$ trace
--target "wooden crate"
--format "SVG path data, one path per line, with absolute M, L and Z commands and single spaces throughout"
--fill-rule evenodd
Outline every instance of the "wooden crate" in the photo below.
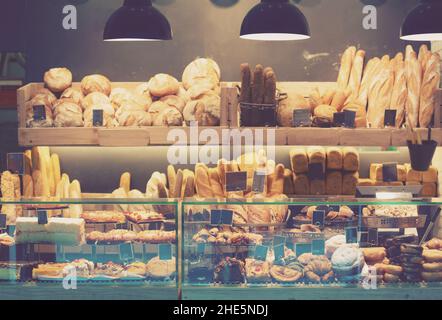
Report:
M 17 105 L 19 129 L 18 136 L 20 146 L 39 146 L 43 145 L 52 146 L 132 146 L 163 145 L 170 145 L 175 143 L 168 139 L 168 135 L 171 130 L 179 128 L 183 129 L 188 133 L 190 129 L 187 127 L 129 127 L 105 128 L 26 128 L 26 114 L 25 105 L 35 94 L 40 89 L 44 87 L 44 83 L 31 83 L 22 87 L 17 90 Z M 228 128 L 228 109 L 221 109 L 220 127 L 209 127 L 219 132 L 224 128 Z M 137 86 L 141 84 L 140 82 L 114 82 L 112 87 L 132 90 Z M 227 84 L 222 83 L 222 96 L 225 96 L 225 92 Z M 73 83 L 72 88 L 80 88 L 80 83 Z

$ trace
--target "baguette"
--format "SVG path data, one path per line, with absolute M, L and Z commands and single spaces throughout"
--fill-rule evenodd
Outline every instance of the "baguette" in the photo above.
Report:
M 338 90 L 335 94 L 331 103 L 331 106 L 335 108 L 337 111 L 341 111 L 344 106 L 345 102 L 347 98 L 346 96 L 346 92 L 342 90 Z
M 209 175 L 211 187 L 216 198 L 217 197 L 224 197 L 224 194 L 223 187 L 221 184 L 217 169 L 215 168 L 210 168 L 209 171 Z
M 176 173 L 175 169 L 173 165 L 169 165 L 167 169 L 167 175 L 168 181 L 169 193 L 171 198 L 176 198 L 177 196 L 175 193 L 176 178 Z
M 52 154 L 51 157 L 51 164 L 52 166 L 54 183 L 55 187 L 58 185 L 61 180 L 61 170 L 59 156 L 56 154 Z
M 255 68 L 254 72 L 252 90 L 252 103 L 261 104 L 263 103 L 264 95 L 264 69 L 262 65 L 257 65 Z
M 422 77 L 426 69 L 426 65 L 428 61 L 429 55 L 428 56 L 429 52 L 431 56 L 431 53 L 428 48 L 426 44 L 422 44 L 420 47 L 418 55 L 418 60 L 421 65 L 422 71 Z
M 122 174 L 120 178 L 120 182 L 119 186 L 124 189 L 126 193 L 129 193 L 131 189 L 131 174 L 128 172 L 126 172 Z
M 182 187 L 184 180 L 184 175 L 182 170 L 180 168 L 177 172 L 176 179 L 175 187 L 173 193 L 175 197 L 175 198 L 182 199 Z
M 332 103 L 334 96 L 336 92 L 337 91 L 333 89 L 329 89 L 322 97 L 322 100 L 323 104 L 330 105 Z
M 368 100 L 369 89 L 376 71 L 381 61 L 379 58 L 374 58 L 370 60 L 369 60 L 365 68 L 358 95 L 358 104 L 362 105 L 365 109 L 366 108 Z
M 30 175 L 32 175 L 32 151 L 30 150 L 26 150 L 24 153 L 24 173 Z
M 269 71 L 265 73 L 265 77 L 264 94 L 263 103 L 266 104 L 276 104 L 276 78 L 275 74 L 271 68 Z
M 346 49 L 343 54 L 341 60 L 341 64 L 339 73 L 337 81 L 338 88 L 342 90 L 346 89 L 348 85 L 352 67 L 356 52 L 356 47 L 352 46 Z
M 211 199 L 215 196 L 211 187 L 208 169 L 204 164 L 197 164 L 195 170 L 195 184 L 197 195 L 202 198 Z
M 404 121 L 405 117 L 405 106 L 407 99 L 408 94 L 407 87 L 407 81 L 405 69 L 405 63 L 403 59 L 403 54 L 399 53 L 395 58 L 396 61 L 394 73 L 395 73 L 395 79 L 391 99 L 390 108 L 397 111 L 396 116 L 396 127 L 399 128 L 401 127 Z
M 354 59 L 349 81 L 347 88 L 351 92 L 346 101 L 345 105 L 346 105 L 356 100 L 359 94 L 361 84 L 365 58 L 366 52 L 362 50 L 358 50 L 356 54 Z
M 407 121 L 411 126 L 413 128 L 417 128 L 419 121 L 419 111 L 420 95 L 422 84 L 422 80 L 421 76 L 422 72 L 422 68 L 420 64 L 417 59 L 416 54 L 413 50 L 408 53 L 408 58 L 405 62 L 408 93 L 406 105 L 406 115 Z
M 251 74 L 251 70 L 249 64 L 245 63 L 241 64 L 240 68 L 241 72 L 241 87 L 240 102 L 251 102 L 251 80 L 252 75 Z
M 425 128 L 429 127 L 431 123 L 435 107 L 435 95 L 440 83 L 440 56 L 436 53 L 431 55 L 431 58 L 428 60 L 427 67 L 424 74 L 422 84 L 422 88 L 420 94 L 419 123 L 420 127 Z
M 27 199 L 33 198 L 34 195 L 33 184 L 32 176 L 28 174 L 25 174 L 23 177 L 23 196 L 26 200 Z

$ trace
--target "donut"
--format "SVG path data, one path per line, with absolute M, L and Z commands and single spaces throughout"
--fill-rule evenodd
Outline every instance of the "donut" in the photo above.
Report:
M 62 92 L 68 88 L 72 85 L 72 80 L 73 76 L 70 70 L 66 68 L 53 68 L 44 73 L 44 81 L 46 86 L 49 90 L 53 92 L 58 93 Z

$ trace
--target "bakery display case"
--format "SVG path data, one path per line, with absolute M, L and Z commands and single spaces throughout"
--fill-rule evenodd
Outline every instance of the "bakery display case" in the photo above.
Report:
M 169 199 L 148 200 L 144 199 L 122 199 L 83 194 L 82 199 L 1 199 L 0 248 L 0 299 L 124 299 L 178 299 L 178 278 L 177 203 Z M 6 184 L 7 179 L 3 178 L 1 183 Z
M 183 247 L 182 272 L 183 276 L 182 299 L 240 299 L 245 296 L 250 299 L 417 299 L 433 299 L 441 295 L 439 264 L 441 251 L 438 231 L 434 227 L 439 215 L 442 202 L 441 198 L 400 200 L 319 198 L 288 198 L 281 201 L 266 200 L 186 201 L 182 203 Z

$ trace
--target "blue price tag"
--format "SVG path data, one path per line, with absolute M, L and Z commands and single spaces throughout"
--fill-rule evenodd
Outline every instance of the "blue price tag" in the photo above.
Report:
M 124 244 L 120 244 L 119 248 L 120 256 L 120 260 L 125 261 L 130 261 L 134 259 L 134 255 L 133 244 L 131 243 L 122 243 Z
M 93 112 L 93 126 L 96 127 L 102 127 L 104 123 L 103 119 L 103 110 L 101 109 L 94 109 Z
M 247 189 L 247 172 L 227 172 L 226 175 L 226 191 L 229 192 L 246 191 Z
M 357 243 L 358 241 L 358 228 L 356 227 L 349 227 L 345 228 L 346 243 L 348 244 Z
M 172 248 L 171 244 L 159 244 L 158 249 L 158 253 L 160 261 L 161 260 L 171 260 L 172 258 Z
M 349 110 L 345 110 L 344 113 L 344 127 L 349 128 L 355 128 L 356 112 Z
M 206 244 L 204 243 L 198 243 L 197 248 L 197 254 L 201 256 L 203 256 L 205 253 Z
M 48 215 L 46 210 L 39 210 L 37 211 L 38 223 L 40 225 L 44 225 L 48 224 Z
M 310 243 L 297 243 L 295 246 L 295 250 L 297 258 L 303 254 L 307 253 L 311 253 L 312 251 L 312 244 Z
M 0 214 L 0 229 L 6 229 L 7 227 L 7 215 L 5 214 Z
M 257 171 L 255 171 L 254 174 L 253 182 L 252 187 L 252 191 L 256 193 L 262 193 L 265 191 L 265 187 L 266 177 L 265 172 Z
M 267 259 L 268 247 L 260 245 L 257 245 L 255 248 L 255 254 L 254 256 L 256 260 L 259 260 L 264 261 Z
M 324 255 L 325 253 L 325 240 L 320 239 L 318 240 L 313 240 L 311 245 L 312 249 L 312 254 L 317 255 Z
M 287 240 L 285 237 L 281 236 L 275 236 L 273 240 L 273 245 L 276 246 L 281 244 L 285 245 L 286 244 L 286 240 Z
M 23 153 L 8 153 L 7 156 L 7 170 L 14 174 L 23 175 L 24 175 L 25 158 Z
M 274 251 L 275 261 L 278 261 L 284 258 L 285 254 L 285 244 L 279 244 L 273 247 Z
M 221 221 L 221 225 L 230 226 L 234 225 L 233 224 L 233 211 L 231 210 L 222 210 Z
M 324 227 L 325 217 L 325 211 L 323 210 L 317 210 L 313 212 L 313 219 L 312 223 L 321 229 L 325 228 Z
M 221 225 L 222 215 L 222 210 L 211 210 L 210 219 L 210 224 L 216 226 Z
M 33 120 L 36 121 L 42 121 L 46 120 L 46 109 L 45 105 L 34 105 L 33 108 Z

